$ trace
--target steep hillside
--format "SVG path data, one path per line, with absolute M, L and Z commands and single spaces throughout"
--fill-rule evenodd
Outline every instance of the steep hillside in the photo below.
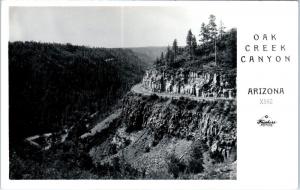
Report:
M 63 129 L 67 129 L 76 123 L 82 118 L 94 114 L 94 118 L 103 117 L 132 86 L 141 80 L 146 64 L 135 55 L 131 50 L 120 49 L 91 48 L 80 46 L 40 43 L 32 42 L 15 42 L 9 44 L 9 90 L 10 96 L 9 100 L 10 114 L 10 136 L 11 146 L 18 147 L 16 143 L 31 135 L 53 132 Z
M 200 71 L 210 72 L 214 70 L 226 70 L 233 69 L 237 67 L 237 30 L 234 28 L 226 32 L 221 35 L 219 34 L 215 39 L 211 39 L 202 43 L 198 44 L 194 40 L 194 45 L 188 44 L 184 47 L 178 46 L 175 39 L 172 47 L 168 47 L 166 53 L 165 51 L 164 56 L 158 57 L 154 65 L 157 70 L 162 70 L 187 69 L 193 71 Z M 191 35 L 195 36 L 189 31 Z
M 68 131 L 67 136 L 63 141 L 57 141 L 57 137 L 52 137 L 52 148 L 42 150 L 31 147 L 23 147 L 28 150 L 26 156 L 19 157 L 12 152 L 11 176 L 14 179 L 18 178 L 41 179 L 158 179 L 236 179 L 236 149 L 237 145 L 236 130 L 236 100 L 205 101 L 194 101 L 182 98 L 178 99 L 162 98 L 155 95 L 147 96 L 130 93 L 123 99 L 122 106 L 103 121 L 84 130 L 79 130 L 75 127 Z M 48 141 L 46 135 L 42 137 Z
M 137 172 L 136 175 L 143 175 L 143 178 L 160 178 L 164 179 L 173 178 L 193 178 L 197 179 L 214 178 L 209 174 L 217 171 L 215 170 L 225 170 L 222 172 L 217 172 L 219 176 L 215 178 L 232 179 L 233 180 L 235 171 L 234 166 L 236 158 L 236 102 L 232 100 L 211 102 L 205 101 L 198 102 L 185 99 L 174 100 L 165 98 L 160 98 L 155 95 L 149 96 L 144 96 L 133 94 L 129 94 L 123 101 L 122 111 L 119 117 L 111 121 L 108 127 L 88 136 L 83 134 L 82 139 L 88 146 L 89 153 L 93 160 L 93 164 L 100 168 L 114 167 L 116 160 L 121 161 Z M 97 175 L 109 176 L 109 168 L 106 173 L 100 173 Z M 120 175 L 115 177 L 122 178 Z

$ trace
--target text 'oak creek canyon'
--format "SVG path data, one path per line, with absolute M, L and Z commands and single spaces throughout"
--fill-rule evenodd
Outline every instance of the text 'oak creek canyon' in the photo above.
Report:
M 264 34 L 260 35 L 258 34 L 254 34 L 252 39 L 253 39 L 255 43 L 253 44 L 248 44 L 244 45 L 243 50 L 246 53 L 240 57 L 240 61 L 243 63 L 287 63 L 291 61 L 291 59 L 290 55 L 286 55 L 287 48 L 285 44 L 278 43 L 276 34 Z

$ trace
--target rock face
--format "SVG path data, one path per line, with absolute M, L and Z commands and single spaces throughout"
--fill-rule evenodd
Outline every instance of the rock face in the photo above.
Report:
M 158 98 L 157 100 L 142 98 L 133 96 L 129 96 L 124 101 L 122 117 L 127 128 L 127 131 L 133 131 L 148 128 L 153 132 L 153 140 L 152 145 L 159 143 L 159 141 L 165 137 L 173 137 L 195 141 L 197 138 L 208 146 L 211 152 L 218 152 L 223 155 L 223 159 L 234 158 L 236 155 L 236 101 L 226 101 L 206 102 L 208 101 L 196 102 L 188 99 L 174 100 L 161 100 Z
M 183 94 L 189 94 L 193 96 L 202 97 L 213 97 L 236 98 L 236 72 L 229 73 L 219 72 L 214 72 L 214 73 L 198 71 L 199 72 L 191 71 L 186 71 L 182 69 L 177 70 L 175 73 L 160 72 L 154 69 L 152 70 L 148 70 L 145 75 L 142 82 L 143 83 L 143 87 L 154 92 L 163 92 Z
M 210 156 L 213 161 L 232 164 L 236 159 L 236 147 L 237 143 L 236 134 L 236 100 L 200 101 L 193 101 L 189 99 L 176 99 L 162 98 L 155 95 L 145 96 L 130 93 L 123 99 L 123 103 L 121 115 L 113 124 L 114 132 L 109 134 L 105 134 L 106 140 L 97 146 L 93 145 L 90 153 L 95 163 L 103 163 L 108 162 L 116 157 L 120 157 L 130 163 L 132 167 L 140 171 L 144 171 L 146 178 L 153 178 L 160 173 L 160 178 L 169 178 L 167 175 L 168 171 L 166 158 L 172 153 L 184 161 L 188 161 L 190 157 L 192 144 L 200 141 L 205 149 L 205 154 Z

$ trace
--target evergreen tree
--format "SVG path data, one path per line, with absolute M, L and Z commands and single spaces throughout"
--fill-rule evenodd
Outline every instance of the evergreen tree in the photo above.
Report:
M 169 45 L 167 48 L 166 57 L 165 58 L 168 66 L 173 66 L 173 64 L 175 60 L 174 53 L 170 47 Z
M 222 38 L 225 33 L 225 28 L 227 27 L 225 27 L 223 22 L 221 21 L 220 20 L 219 33 L 220 37 Z
M 196 38 L 193 34 L 191 42 L 191 51 L 192 55 L 196 55 L 195 54 L 197 46 L 197 43 Z
M 172 50 L 174 54 L 174 57 L 175 59 L 178 53 L 178 46 L 177 39 L 174 39 L 173 43 Z
M 171 66 L 173 66 L 173 64 L 175 61 L 175 55 L 173 51 L 170 51 L 170 61 L 169 61 Z
M 214 42 L 215 58 L 215 62 L 217 65 L 217 48 L 216 43 L 218 31 L 217 30 L 217 26 L 215 22 L 216 18 L 214 15 L 210 15 L 209 18 L 209 25 L 208 23 L 209 35 L 210 41 Z
M 191 28 L 188 32 L 186 39 L 186 44 L 189 49 L 191 47 L 192 39 L 193 35 L 191 30 Z
M 154 63 L 154 65 L 159 66 L 161 62 L 161 60 L 157 57 Z
M 170 62 L 171 56 L 171 50 L 169 45 L 168 45 L 166 53 L 166 56 L 165 57 L 167 62 Z
M 214 15 L 210 15 L 209 18 L 209 22 L 207 26 L 208 27 L 209 37 L 210 41 L 212 41 L 216 39 L 218 33 L 217 28 L 217 26 L 215 22 L 216 18 Z
M 164 57 L 164 53 L 162 51 L 161 54 L 160 60 L 163 61 Z
M 203 44 L 207 42 L 208 40 L 209 42 L 209 32 L 208 27 L 204 24 L 206 23 L 202 23 L 201 26 L 200 33 L 199 37 L 200 35 L 200 39 L 199 41 Z
M 186 45 L 189 55 L 192 55 L 192 45 L 193 35 L 191 30 L 191 28 L 188 32 L 186 39 L 186 41 L 187 47 Z

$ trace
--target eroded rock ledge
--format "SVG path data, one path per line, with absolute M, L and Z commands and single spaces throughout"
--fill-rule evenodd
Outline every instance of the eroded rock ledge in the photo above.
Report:
M 221 72 L 223 71 L 215 72 L 191 71 L 179 69 L 175 72 L 158 71 L 158 70 L 153 69 L 147 71 L 142 81 L 143 87 L 153 92 L 165 92 L 177 94 L 188 94 L 192 96 L 201 97 L 215 97 L 236 98 L 236 70 L 229 72 Z

